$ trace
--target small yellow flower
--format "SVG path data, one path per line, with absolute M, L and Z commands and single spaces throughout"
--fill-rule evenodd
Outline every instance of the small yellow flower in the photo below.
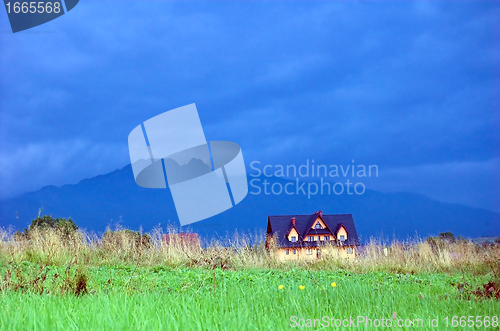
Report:
M 278 289 L 279 288 L 281 290 L 285 287 L 283 285 L 279 285 Z
M 306 289 L 305 288 L 305 286 L 301 285 L 298 287 L 302 290 Z
M 336 287 L 337 285 L 334 281 L 331 285 L 332 287 Z

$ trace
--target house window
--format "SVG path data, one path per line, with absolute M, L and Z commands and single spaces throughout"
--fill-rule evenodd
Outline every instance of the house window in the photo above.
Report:
M 344 241 L 345 240 L 345 236 L 343 235 L 340 236 L 340 241 Z
M 291 242 L 295 242 L 296 241 L 296 237 L 294 236 L 291 237 Z
M 289 255 L 289 251 L 290 250 L 286 249 L 286 255 Z
M 296 254 L 296 249 L 293 249 L 293 254 Z
M 309 235 L 308 240 L 312 242 L 313 240 L 314 242 L 314 236 L 310 236 Z
M 322 229 L 322 227 L 320 223 L 318 223 L 320 222 L 316 223 L 315 228 L 318 229 Z
M 348 247 L 347 250 L 347 254 L 353 254 L 353 248 L 352 247 Z
M 324 236 L 324 240 L 327 241 L 329 241 L 329 236 Z
M 308 255 L 312 255 L 312 249 L 307 249 L 306 254 Z

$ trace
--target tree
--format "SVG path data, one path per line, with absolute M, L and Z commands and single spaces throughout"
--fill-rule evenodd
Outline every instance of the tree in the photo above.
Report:
M 41 216 L 43 217 L 38 216 L 37 218 L 32 221 L 28 229 L 25 229 L 24 234 L 28 238 L 33 231 L 55 231 L 63 237 L 68 237 L 74 234 L 79 228 L 71 218 L 66 219 L 64 218 L 54 218 L 48 215 Z
M 439 233 L 438 237 L 431 236 L 427 238 L 426 239 L 426 243 L 429 244 L 432 249 L 434 253 L 438 253 L 440 249 L 443 249 L 446 245 L 457 242 L 457 240 L 452 232 L 443 232 L 443 233 Z M 463 240 L 460 238 L 458 238 L 458 240 Z
M 65 236 L 69 236 L 75 233 L 78 229 L 79 228 L 74 222 L 71 218 L 66 219 L 62 218 L 63 219 L 56 219 L 55 225 L 56 231 L 58 231 L 61 235 Z
M 455 242 L 455 237 L 453 233 L 449 232 L 445 232 L 443 233 L 439 233 L 439 238 L 448 242 L 448 243 L 452 243 Z

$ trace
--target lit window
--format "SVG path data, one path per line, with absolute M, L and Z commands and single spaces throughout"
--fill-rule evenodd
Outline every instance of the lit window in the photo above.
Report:
M 322 229 L 322 227 L 320 223 L 318 223 L 320 222 L 316 223 L 315 228 L 318 229 Z
M 345 236 L 343 235 L 340 236 L 340 241 L 344 241 L 345 240 Z
M 296 237 L 294 236 L 291 237 L 291 242 L 295 242 L 296 241 Z
M 314 241 L 314 236 L 309 236 L 308 239 L 310 241 Z
M 324 240 L 327 241 L 329 241 L 329 236 L 324 236 Z
M 352 247 L 348 247 L 347 250 L 347 254 L 353 254 L 353 248 Z
M 296 254 L 296 249 L 293 249 L 293 254 Z
M 289 251 L 290 250 L 286 249 L 286 255 L 289 255 Z

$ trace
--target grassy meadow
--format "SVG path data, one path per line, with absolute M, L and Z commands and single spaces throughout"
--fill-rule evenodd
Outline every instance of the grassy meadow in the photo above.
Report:
M 258 238 L 234 237 L 231 245 L 214 242 L 204 248 L 185 247 L 181 245 L 165 245 L 161 240 L 161 231 L 153 231 L 147 241 L 131 236 L 130 232 L 118 231 L 102 238 L 82 232 L 63 233 L 52 230 L 32 231 L 28 237 L 2 231 L 0 235 L 0 330 L 285 330 L 289 329 L 338 330 L 499 330 L 500 300 L 500 245 L 477 245 L 467 241 L 415 241 L 411 243 L 394 242 L 387 244 L 373 241 L 365 247 L 362 254 L 355 259 L 347 260 L 331 256 L 312 262 L 278 262 L 270 255 Z M 473 316 L 474 323 L 467 321 L 468 316 Z

